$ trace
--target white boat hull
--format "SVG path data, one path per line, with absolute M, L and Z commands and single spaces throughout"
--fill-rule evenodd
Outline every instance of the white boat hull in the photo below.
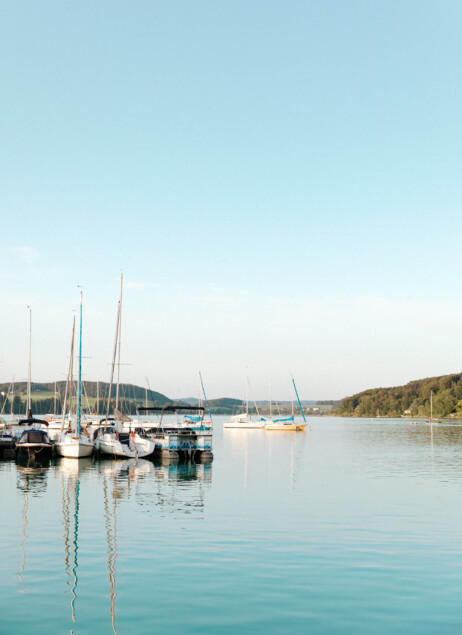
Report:
M 223 424 L 223 428 L 232 429 L 260 429 L 264 428 L 264 422 L 251 422 L 253 421 L 245 422 L 234 422 L 228 421 Z
M 94 445 L 89 439 L 76 437 L 73 437 L 58 441 L 55 444 L 56 453 L 60 456 L 67 458 L 82 458 L 89 457 L 93 453 Z
M 105 438 L 106 435 L 96 440 L 96 446 L 100 453 L 114 457 L 123 458 L 140 458 L 148 456 L 154 452 L 155 446 L 154 442 L 150 440 L 138 437 L 135 442 L 131 441 L 129 445 L 112 438 Z

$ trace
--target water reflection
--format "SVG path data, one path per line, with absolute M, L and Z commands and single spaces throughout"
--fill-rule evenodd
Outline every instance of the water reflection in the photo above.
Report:
M 47 482 L 47 468 L 44 464 L 33 459 L 27 459 L 24 461 L 19 461 L 16 465 L 16 482 L 17 488 L 23 495 L 23 503 L 21 515 L 22 519 L 20 548 L 21 554 L 21 561 L 20 568 L 17 574 L 19 581 L 17 587 L 19 592 L 25 594 L 24 583 L 24 575 L 26 568 L 26 544 L 28 537 L 28 526 L 29 494 L 35 496 L 45 491 Z
M 117 535 L 117 502 L 120 497 L 117 488 L 117 474 L 119 471 L 114 465 L 112 477 L 110 469 L 106 470 L 103 481 L 104 503 L 104 511 L 107 546 L 107 562 L 109 586 L 109 598 L 110 604 L 109 608 L 113 632 L 117 635 L 115 620 L 116 586 Z M 129 465 L 124 465 L 123 469 L 131 470 Z M 131 461 L 123 461 L 124 464 L 129 464 Z M 112 492 L 108 491 L 112 483 Z M 137 466 L 132 466 L 133 471 Z
M 30 493 L 33 495 L 37 495 L 45 492 L 47 485 L 47 475 L 50 462 L 48 461 L 41 462 L 33 459 L 28 459 L 25 456 L 24 460 L 17 459 L 16 463 L 17 477 L 17 488 L 21 491 Z
M 39 461 L 27 458 L 8 461 L 16 481 L 16 490 L 21 498 L 20 525 L 15 531 L 20 557 L 13 571 L 17 574 L 17 590 L 24 594 L 37 588 L 37 571 L 45 571 L 53 576 L 53 569 L 60 578 L 58 594 L 63 593 L 62 615 L 71 627 L 71 634 L 80 623 L 88 601 L 83 599 L 82 581 L 88 578 L 88 554 L 85 543 L 83 555 L 81 544 L 81 511 L 92 505 L 99 504 L 102 512 L 98 516 L 101 527 L 96 533 L 103 542 L 106 556 L 104 572 L 107 582 L 107 613 L 113 632 L 117 635 L 122 617 L 118 613 L 117 564 L 121 553 L 126 557 L 130 555 L 125 539 L 118 538 L 118 525 L 133 514 L 133 506 L 142 507 L 143 513 L 179 516 L 195 513 L 204 514 L 206 493 L 212 482 L 212 463 L 163 463 L 140 459 L 99 461 L 91 458 L 78 460 L 62 458 L 49 461 Z M 62 527 L 58 542 L 54 539 L 45 563 L 43 546 L 37 549 L 37 545 L 49 539 L 43 531 L 44 524 L 49 532 L 49 522 Z M 87 525 L 89 515 L 82 517 Z M 82 577 L 82 563 L 86 574 Z
M 62 502 L 64 553 L 64 560 L 67 590 L 71 593 L 71 621 L 76 624 L 76 609 L 78 578 L 78 543 L 80 495 L 80 474 L 86 470 L 91 469 L 93 461 L 89 458 L 79 459 L 60 458 L 56 464 L 60 477 Z
M 103 478 L 111 477 L 111 495 L 114 499 L 127 501 L 133 497 L 136 503 L 144 507 L 148 507 L 148 511 L 154 511 L 156 506 L 172 512 L 191 513 L 192 510 L 204 510 L 204 490 L 212 483 L 212 462 L 192 463 L 186 463 L 154 462 L 143 459 L 131 459 L 120 461 L 100 462 L 97 469 L 103 474 Z
M 118 516 L 122 512 L 118 507 L 124 502 L 128 502 L 133 496 L 136 503 L 143 505 L 148 504 L 152 510 L 153 499 L 155 495 L 154 505 L 179 510 L 189 514 L 192 505 L 196 509 L 204 509 L 204 485 L 211 483 L 212 473 L 211 464 L 187 464 L 155 463 L 142 459 L 131 459 L 119 461 L 105 461 L 97 464 L 97 470 L 102 475 L 104 508 L 104 520 L 107 549 L 107 567 L 109 587 L 109 611 L 113 632 L 117 635 L 117 559 L 120 551 L 117 538 Z M 193 491 L 192 502 L 190 495 Z

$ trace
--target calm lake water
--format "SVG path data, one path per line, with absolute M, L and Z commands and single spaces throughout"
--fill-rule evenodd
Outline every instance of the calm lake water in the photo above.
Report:
M 222 430 L 223 417 L 215 417 L 214 460 L 211 464 L 167 466 L 146 461 L 55 460 L 45 467 L 29 467 L 8 459 L 0 462 L 1 515 L 0 628 L 1 634 L 109 633 L 127 634 L 148 633 L 461 633 L 462 625 L 462 425 L 419 426 L 400 421 L 310 418 L 311 433 Z

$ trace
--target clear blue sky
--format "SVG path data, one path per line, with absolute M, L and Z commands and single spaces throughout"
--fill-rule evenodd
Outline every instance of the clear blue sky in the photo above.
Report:
M 78 283 L 85 287 L 84 354 L 87 379 L 108 379 L 120 272 L 126 277 L 123 341 L 125 380 L 142 383 L 148 375 L 151 387 L 172 396 L 197 394 L 197 371 L 201 368 L 210 396 L 243 396 L 242 369 L 247 363 L 258 399 L 267 397 L 270 376 L 276 398 L 290 397 L 288 373 L 294 372 L 303 398 L 338 398 L 369 387 L 398 384 L 419 377 L 460 371 L 462 364 L 462 301 L 458 298 L 461 267 L 462 80 L 462 3 L 454 1 L 252 1 L 22 2 L 5 0 L 0 6 L 1 100 L 0 204 L 2 223 L 1 257 L 0 372 L 3 382 L 26 377 L 28 303 L 34 308 L 33 380 L 48 380 L 65 376 L 73 308 L 78 306 Z

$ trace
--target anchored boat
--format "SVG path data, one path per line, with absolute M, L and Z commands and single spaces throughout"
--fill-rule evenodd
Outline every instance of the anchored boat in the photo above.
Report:
M 265 421 L 262 417 L 258 421 L 253 420 L 249 414 L 249 404 L 248 393 L 249 389 L 252 392 L 247 372 L 247 366 L 245 370 L 244 380 L 245 384 L 245 400 L 246 408 L 245 412 L 232 416 L 223 424 L 223 428 L 229 429 L 230 428 L 257 429 L 263 429 L 265 426 Z M 258 416 L 259 416 L 258 407 L 254 398 L 254 406 Z
M 83 458 L 88 457 L 93 453 L 94 445 L 87 430 L 81 426 L 81 420 L 82 366 L 81 368 L 82 354 L 82 292 L 80 292 L 80 331 L 79 354 L 78 400 L 77 417 L 76 429 L 73 429 L 72 425 L 66 430 L 62 430 L 56 442 L 56 451 L 58 455 L 67 458 Z M 69 363 L 68 383 L 72 384 L 72 378 L 75 325 L 75 316 L 74 319 L 71 344 L 71 353 Z M 65 398 L 63 410 L 63 425 L 66 408 L 66 398 Z
M 142 458 L 153 454 L 155 447 L 154 441 L 150 439 L 140 430 L 133 430 L 127 433 L 119 430 L 113 425 L 107 425 L 101 427 L 95 431 L 94 435 L 95 449 L 102 454 L 108 455 L 114 458 Z
M 48 425 L 46 421 L 33 418 L 31 411 L 29 409 L 29 415 L 27 419 L 19 421 L 18 426 L 27 425 L 29 427 L 23 431 L 19 439 L 16 443 L 16 451 L 18 455 L 39 456 L 43 458 L 51 457 L 53 450 L 53 443 L 49 437 L 46 429 Z
M 148 430 L 148 434 L 155 444 L 155 452 L 164 459 L 173 461 L 194 459 L 207 461 L 213 459 L 212 444 L 212 430 L 200 430 L 201 422 L 204 418 L 205 408 L 201 406 L 171 405 L 173 406 L 138 408 L 139 412 L 157 412 L 161 414 L 159 423 Z M 195 423 L 196 429 L 179 422 L 164 422 L 164 414 L 176 414 L 180 412 L 192 412 L 201 413 L 201 417 Z
M 303 424 L 299 424 L 295 422 L 294 414 L 288 418 L 271 420 L 265 424 L 265 430 L 270 431 L 304 431 L 307 426 L 305 415 L 302 408 L 297 389 L 293 377 L 292 378 L 292 383 L 294 390 L 299 406 L 300 412 L 303 418 L 304 422 Z
M 33 417 L 31 407 L 31 327 L 32 323 L 30 306 L 28 306 L 29 312 L 29 344 L 28 367 L 27 394 L 27 418 L 23 419 L 18 422 L 18 426 L 29 426 L 22 433 L 16 444 L 16 452 L 20 455 L 27 455 L 28 458 L 38 456 L 41 458 L 46 458 L 52 455 L 53 449 L 53 443 L 47 433 L 48 422 Z

